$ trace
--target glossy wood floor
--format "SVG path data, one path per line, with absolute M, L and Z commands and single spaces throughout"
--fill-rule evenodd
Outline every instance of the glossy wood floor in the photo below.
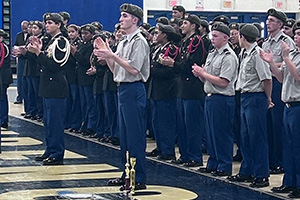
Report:
M 271 175 L 270 180 L 270 186 L 262 189 L 253 189 L 248 186 L 250 184 L 238 184 L 229 182 L 225 178 L 217 178 L 207 174 L 202 174 L 196 171 L 197 168 L 188 168 L 178 165 L 174 165 L 169 162 L 164 162 L 151 158 L 147 159 L 147 190 L 137 191 L 135 196 L 131 197 L 126 197 L 123 193 L 119 191 L 119 187 L 108 187 L 106 184 L 109 179 L 119 177 L 121 173 L 120 168 L 120 153 L 118 148 L 107 144 L 101 143 L 94 139 L 86 138 L 82 136 L 67 132 L 65 132 L 66 154 L 63 166 L 44 166 L 39 162 L 33 160 L 35 156 L 42 153 L 45 147 L 43 143 L 44 135 L 42 124 L 29 120 L 25 120 L 20 115 L 23 111 L 23 105 L 13 105 L 16 93 L 16 88 L 12 86 L 9 90 L 10 112 L 10 120 L 8 129 L 2 129 L 2 154 L 0 154 L 0 200 L 13 200 L 34 199 L 38 200 L 67 199 L 66 194 L 69 194 L 69 199 L 75 198 L 80 199 L 110 199 L 173 200 L 193 199 L 206 200 L 251 200 L 261 200 L 288 199 L 283 195 L 278 195 L 270 191 L 270 188 L 281 185 L 282 175 Z M 147 150 L 149 151 L 155 148 L 155 142 L 148 139 L 147 146 Z M 233 174 L 237 173 L 239 167 L 239 163 L 234 163 Z M 205 163 L 208 155 L 204 155 Z

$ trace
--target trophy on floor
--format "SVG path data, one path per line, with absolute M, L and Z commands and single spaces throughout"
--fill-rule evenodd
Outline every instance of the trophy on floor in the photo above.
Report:
M 130 165 L 129 160 L 130 162 L 129 157 L 129 153 L 127 150 L 126 154 L 126 158 L 125 171 L 126 176 L 125 177 L 125 191 L 131 192 L 130 191 Z
M 131 167 L 130 174 L 130 180 L 131 194 L 135 194 L 135 184 L 136 172 L 134 166 L 135 168 L 136 162 L 136 158 L 132 158 L 134 157 L 130 158 Z

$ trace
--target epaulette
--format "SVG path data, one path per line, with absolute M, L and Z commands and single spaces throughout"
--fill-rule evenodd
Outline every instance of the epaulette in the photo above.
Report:
M 189 39 L 191 40 L 193 45 L 197 45 L 199 42 L 199 40 L 202 40 L 201 36 L 197 35 L 195 35 Z
M 253 55 L 254 56 L 258 54 L 258 51 L 256 49 L 257 46 L 255 46 L 250 53 L 250 55 Z
M 225 55 L 231 54 L 231 53 L 227 48 L 225 49 L 224 50 Z
M 283 35 L 282 34 L 279 38 L 279 40 L 285 41 L 287 38 L 287 36 Z

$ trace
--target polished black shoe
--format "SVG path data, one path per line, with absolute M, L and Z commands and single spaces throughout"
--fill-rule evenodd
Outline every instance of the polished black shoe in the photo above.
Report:
M 8 123 L 2 123 L 1 126 L 2 128 L 6 128 L 7 130 L 8 126 Z
M 136 183 L 135 186 L 135 190 L 143 190 L 147 188 L 145 184 L 140 183 Z
M 260 188 L 269 186 L 269 179 L 267 178 L 255 178 L 254 180 L 250 185 L 250 187 L 256 188 Z
M 159 160 L 174 160 L 176 158 L 175 155 L 171 155 L 161 154 L 162 155 L 158 155 L 157 158 Z
M 291 192 L 295 189 L 296 189 L 295 187 L 282 185 L 278 187 L 274 187 L 270 190 L 273 192 L 278 193 L 287 193 Z
M 33 116 L 30 114 L 25 114 L 24 117 L 26 119 L 31 119 Z
M 214 176 L 221 176 L 219 177 L 224 176 L 231 176 L 231 173 L 229 172 L 220 171 L 216 170 L 218 171 L 214 171 L 210 173 Z
M 288 193 L 288 197 L 291 198 L 300 198 L 300 189 L 294 189 L 289 195 Z
M 274 168 L 270 169 L 270 174 L 283 174 L 284 172 L 284 171 L 283 167 L 279 167 L 281 166 Z
M 176 164 L 183 164 L 187 162 L 185 161 L 180 158 L 179 159 L 175 160 L 177 159 L 172 160 L 171 163 Z
M 89 135 L 89 138 L 98 138 L 98 134 L 96 133 L 92 135 Z
M 110 179 L 107 183 L 108 186 L 121 186 L 125 184 L 125 183 L 124 179 L 120 178 L 115 178 L 117 179 Z
M 48 158 L 48 156 L 47 156 L 43 154 L 44 155 L 37 156 L 35 157 L 35 161 L 42 161 Z
M 22 104 L 24 102 L 20 101 L 15 101 L 14 104 Z
M 199 162 L 191 160 L 191 161 L 184 163 L 183 166 L 188 167 L 198 167 L 203 166 L 203 163 L 201 162 Z
M 63 160 L 56 160 L 58 159 L 51 157 L 53 158 L 47 158 L 43 160 L 43 165 L 63 165 Z
M 227 179 L 234 182 L 250 182 L 254 181 L 254 177 L 252 176 L 243 175 L 239 174 L 237 174 L 233 176 L 228 176 Z
M 161 151 L 160 151 L 155 148 L 155 149 L 150 152 L 146 152 L 146 156 L 151 157 L 156 157 L 160 155 L 161 155 Z
M 203 173 L 211 173 L 216 171 L 206 167 L 201 167 L 196 171 Z
M 110 143 L 115 146 L 119 146 L 120 145 L 120 141 L 119 138 L 115 137 L 111 137 L 109 141 L 109 143 Z

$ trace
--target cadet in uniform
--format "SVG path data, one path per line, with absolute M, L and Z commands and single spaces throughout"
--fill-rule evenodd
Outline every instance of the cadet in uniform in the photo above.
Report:
M 179 49 L 173 43 L 174 39 L 175 42 L 180 40 L 180 35 L 176 34 L 174 28 L 170 25 L 165 25 L 158 23 L 156 30 L 156 40 L 160 47 L 156 50 L 152 56 L 150 79 L 148 92 L 148 96 L 150 99 L 151 104 L 152 122 L 153 129 L 155 136 L 157 146 L 156 150 L 162 153 L 157 157 L 162 160 L 170 160 L 175 159 L 175 143 L 176 111 L 175 106 L 176 108 L 176 89 L 175 74 L 173 69 L 167 66 L 161 65 L 161 60 L 164 56 L 168 56 L 177 61 L 179 57 Z
M 260 58 L 259 53 L 261 49 L 256 42 L 256 37 L 260 36 L 258 30 L 253 24 L 245 24 L 240 31 L 240 46 L 245 49 L 241 55 L 241 60 L 238 79 L 236 86 L 236 90 L 241 92 L 241 143 L 240 147 L 243 158 L 239 172 L 236 176 L 228 177 L 230 181 L 236 181 L 240 182 L 245 181 L 250 181 L 254 180 L 252 184 L 249 185 L 252 187 L 264 187 L 270 185 L 268 180 L 269 174 L 268 143 L 267 142 L 267 126 L 266 119 L 268 106 L 272 107 L 271 97 L 272 85 L 272 78 L 270 70 L 267 63 Z
M 185 11 L 186 12 L 184 7 L 180 5 L 174 5 L 172 8 L 172 17 L 175 18 L 183 19 L 185 15 Z
M 235 97 L 234 99 L 235 92 L 234 85 L 237 75 L 238 59 L 228 43 L 230 33 L 230 29 L 224 23 L 215 23 L 212 27 L 212 44 L 215 48 L 209 53 L 204 67 L 201 67 L 195 64 L 193 67 L 193 72 L 195 76 L 200 78 L 204 83 L 204 90 L 207 94 L 205 101 L 205 117 L 207 137 L 207 150 L 209 157 L 206 168 L 200 168 L 199 171 L 202 172 L 211 173 L 216 176 L 226 176 L 231 175 L 232 171 L 233 139 L 233 123 L 235 103 Z
M 268 126 L 269 157 L 270 163 L 270 173 L 273 174 L 283 173 L 282 160 L 282 137 L 284 129 L 283 124 L 283 111 L 284 105 L 280 98 L 281 90 L 282 85 L 278 81 L 274 76 L 272 82 L 273 83 L 272 96 L 272 100 L 275 105 L 274 107 L 268 110 L 268 116 L 267 120 Z M 281 53 L 282 49 L 281 46 L 281 42 L 284 41 L 289 44 L 292 51 L 295 47 L 294 43 L 290 37 L 284 34 L 281 30 L 287 19 L 285 13 L 276 10 L 272 8 L 267 11 L 268 17 L 266 23 L 269 36 L 264 42 L 262 47 L 264 51 L 271 50 L 273 53 L 275 61 L 280 68 L 283 59 Z
M 0 99 L 0 121 L 1 127 L 6 128 L 8 128 L 8 118 L 9 108 L 8 101 L 7 90 L 9 86 L 13 81 L 12 75 L 12 71 L 10 65 L 10 54 L 9 49 L 4 40 L 8 35 L 6 32 L 1 29 L 0 30 L 0 65 L 2 72 L 2 87 Z
M 273 53 L 261 52 L 261 57 L 269 63 L 271 68 L 271 71 L 282 84 L 281 100 L 285 103 L 283 121 L 285 130 L 283 138 L 284 174 L 281 187 L 272 187 L 272 192 L 285 193 L 292 192 L 287 197 L 294 198 L 300 198 L 300 148 L 299 144 L 300 138 L 300 131 L 299 127 L 300 121 L 300 51 L 299 53 L 300 45 L 300 21 L 297 21 L 292 28 L 295 35 L 294 39 L 297 49 L 290 51 L 291 49 L 287 43 L 281 41 L 282 55 L 283 61 L 282 65 L 279 69 Z
M 63 160 L 65 147 L 64 142 L 64 117 L 65 103 L 68 92 L 68 86 L 65 74 L 64 66 L 69 59 L 70 51 L 70 45 L 67 39 L 62 36 L 61 29 L 63 25 L 62 17 L 57 13 L 50 13 L 45 16 L 45 26 L 47 31 L 52 37 L 44 52 L 41 51 L 42 45 L 42 41 L 34 36 L 28 46 L 28 51 L 36 54 L 38 63 L 42 65 L 41 79 L 40 80 L 39 95 L 44 98 L 44 125 L 46 141 L 46 149 L 44 154 L 35 158 L 38 161 L 43 161 L 43 165 L 54 165 L 63 164 Z
M 167 66 L 174 67 L 175 72 L 180 74 L 178 86 L 178 104 L 177 106 L 179 118 L 177 123 L 178 127 L 178 141 L 180 153 L 180 159 L 172 161 L 177 164 L 183 164 L 187 167 L 195 167 L 203 165 L 201 145 L 203 136 L 205 131 L 204 122 L 204 98 L 203 83 L 196 77 L 192 74 L 192 67 L 194 63 L 196 63 L 201 66 L 205 61 L 205 48 L 201 37 L 199 34 L 199 27 L 201 22 L 198 16 L 186 14 L 183 23 L 181 27 L 182 33 L 186 35 L 181 42 L 180 51 L 181 60 L 177 62 L 173 59 L 167 56 L 162 58 L 162 64 Z
M 286 22 L 283 28 L 283 33 L 289 36 L 293 39 L 294 39 L 294 35 L 292 29 L 293 26 L 295 22 L 295 19 L 289 18 L 286 20 Z
M 121 13 L 120 21 L 121 27 L 126 31 L 126 36 L 118 45 L 116 53 L 112 53 L 110 49 L 95 50 L 93 53 L 101 59 L 105 59 L 114 75 L 114 81 L 119 82 L 118 93 L 118 103 L 120 135 L 122 166 L 124 170 L 126 161 L 126 151 L 129 151 L 131 157 L 135 157 L 137 162 L 136 165 L 136 184 L 135 189 L 146 189 L 146 161 L 145 157 L 146 143 L 146 118 L 145 114 L 146 110 L 146 94 L 145 87 L 143 82 L 146 82 L 149 76 L 150 68 L 149 56 L 150 50 L 146 40 L 142 35 L 138 26 L 143 17 L 143 12 L 141 8 L 132 4 L 124 4 L 120 7 Z M 108 185 L 124 185 L 125 171 L 120 179 L 109 180 Z M 107 44 L 105 48 L 109 48 Z

